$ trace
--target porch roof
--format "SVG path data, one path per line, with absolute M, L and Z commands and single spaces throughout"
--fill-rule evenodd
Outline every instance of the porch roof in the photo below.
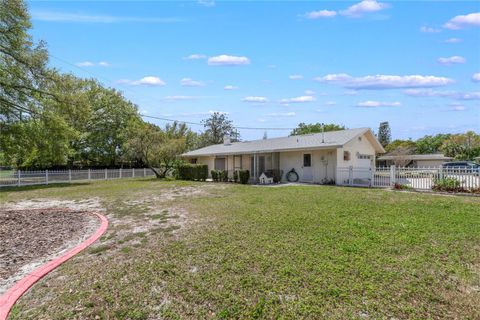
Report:
M 353 139 L 363 134 L 369 134 L 369 140 L 374 144 L 377 151 L 382 153 L 383 149 L 369 128 L 360 128 L 358 129 L 352 129 L 312 134 L 266 139 L 239 142 L 235 142 L 227 145 L 223 144 L 212 145 L 185 153 L 183 156 L 188 157 L 223 155 L 260 153 L 265 152 L 275 152 L 320 149 L 329 149 L 341 147 Z

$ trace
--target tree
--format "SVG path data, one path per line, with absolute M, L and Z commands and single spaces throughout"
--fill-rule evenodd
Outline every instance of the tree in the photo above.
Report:
M 464 134 L 458 134 L 450 135 L 443 143 L 440 149 L 443 151 L 446 156 L 453 157 L 458 160 L 473 160 L 475 157 L 480 156 L 480 135 L 479 135 L 472 131 L 469 131 Z
M 415 142 L 411 140 L 404 140 L 396 139 L 390 143 L 386 146 L 385 145 L 385 150 L 387 153 L 391 153 L 401 150 L 409 152 L 406 154 L 415 154 L 416 152 L 416 148 L 417 146 Z
M 290 135 L 300 135 L 316 133 L 332 131 L 345 130 L 345 126 L 331 123 L 332 124 L 315 123 L 311 124 L 299 123 L 297 127 L 298 128 L 293 129 Z
M 178 139 L 185 138 L 185 145 L 186 151 L 188 151 L 196 148 L 198 143 L 199 138 L 197 133 L 193 132 L 186 124 L 175 121 L 171 124 L 167 124 L 165 127 L 165 132 L 169 138 Z
M 185 137 L 173 137 L 153 124 L 141 122 L 137 122 L 131 125 L 128 135 L 130 135 L 126 145 L 127 154 L 132 158 L 140 160 L 147 166 L 153 170 L 157 178 L 164 178 L 174 166 L 177 159 L 185 150 Z
M 436 153 L 440 152 L 440 149 L 445 140 L 447 140 L 450 136 L 450 134 L 439 134 L 432 136 L 428 135 L 421 138 L 416 141 L 416 152 L 419 154 L 427 154 Z
M 391 141 L 391 132 L 390 127 L 388 122 L 381 122 L 379 126 L 378 139 L 382 146 L 384 147 L 388 145 Z
M 206 146 L 210 145 L 223 143 L 223 140 L 226 135 L 229 135 L 232 142 L 239 141 L 240 135 L 233 125 L 232 121 L 223 113 L 218 112 L 214 112 L 209 118 L 202 121 L 205 129 L 200 138 L 201 139 L 200 144 L 202 146 Z

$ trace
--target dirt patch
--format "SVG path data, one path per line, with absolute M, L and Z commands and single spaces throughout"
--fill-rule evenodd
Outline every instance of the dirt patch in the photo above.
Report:
M 99 223 L 96 217 L 80 210 L 60 209 L 45 209 L 11 210 L 1 209 L 0 214 L 0 267 L 0 294 L 4 293 L 11 286 L 25 275 L 46 262 L 51 260 L 74 247 L 90 236 L 98 227 Z

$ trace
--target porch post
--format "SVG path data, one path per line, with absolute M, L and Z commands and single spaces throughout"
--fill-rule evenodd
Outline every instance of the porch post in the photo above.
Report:
M 254 183 L 258 182 L 257 181 L 257 155 L 258 154 L 254 153 Z

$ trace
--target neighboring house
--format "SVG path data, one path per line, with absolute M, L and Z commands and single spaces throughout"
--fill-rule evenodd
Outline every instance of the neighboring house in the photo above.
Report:
M 231 177 L 234 170 L 249 170 L 253 182 L 257 182 L 260 175 L 267 170 L 283 170 L 282 181 L 286 181 L 286 173 L 293 168 L 297 173 L 301 182 L 323 183 L 329 180 L 336 180 L 337 168 L 353 167 L 370 168 L 374 167 L 376 153 L 385 153 L 383 148 L 369 128 L 352 129 L 313 134 L 231 143 L 227 136 L 223 144 L 213 145 L 185 153 L 183 157 L 189 159 L 191 163 L 207 164 L 209 169 L 228 170 Z
M 386 154 L 377 158 L 377 167 L 387 167 L 393 165 L 405 167 L 440 167 L 443 163 L 448 162 L 454 159 L 451 157 L 447 157 L 442 154 L 424 154 L 402 155 L 390 155 Z

